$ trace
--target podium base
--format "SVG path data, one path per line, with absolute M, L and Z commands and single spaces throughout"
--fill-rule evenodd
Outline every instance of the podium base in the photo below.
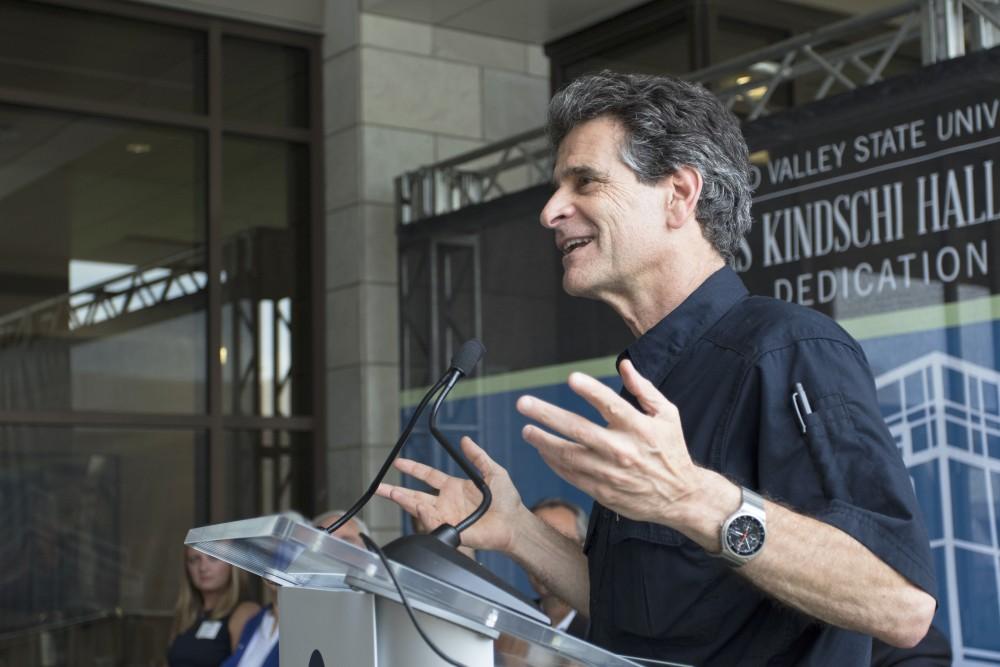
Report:
M 416 631 L 402 606 L 398 603 L 358 591 L 282 588 L 279 592 L 279 663 L 307 667 L 395 667 L 401 665 L 419 665 L 427 667 L 448 667 L 446 663 L 430 649 Z M 467 629 L 418 610 L 416 614 L 422 626 L 436 644 L 452 658 L 470 667 L 492 667 L 494 663 L 493 638 Z
M 382 550 L 388 558 L 413 569 L 500 605 L 510 610 L 547 625 L 550 621 L 535 605 L 518 591 L 481 565 L 470 559 L 454 548 L 444 543 L 432 535 L 417 534 L 401 537 L 386 545 Z

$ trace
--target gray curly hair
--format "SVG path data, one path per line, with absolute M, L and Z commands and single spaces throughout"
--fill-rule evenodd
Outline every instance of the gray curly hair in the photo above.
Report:
M 751 225 L 750 165 L 747 145 L 741 133 L 738 119 L 706 88 L 667 76 L 624 74 L 604 70 L 575 80 L 553 97 L 548 110 L 548 133 L 550 145 L 554 152 L 573 127 L 602 116 L 610 116 L 623 125 L 625 137 L 620 148 L 620 158 L 643 184 L 653 184 L 685 164 L 698 169 L 704 180 L 695 215 L 704 236 L 728 263 L 732 264 L 741 242 Z

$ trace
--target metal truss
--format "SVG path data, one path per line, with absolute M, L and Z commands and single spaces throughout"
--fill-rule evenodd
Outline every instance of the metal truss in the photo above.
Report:
M 683 78 L 701 83 L 713 90 L 731 111 L 738 104 L 744 105 L 744 118 L 751 121 L 769 113 L 775 108 L 772 102 L 777 91 L 784 85 L 819 75 L 822 79 L 813 96 L 812 101 L 824 99 L 839 85 L 844 89 L 851 90 L 880 81 L 886 67 L 902 45 L 921 36 L 921 10 L 927 0 L 912 0 L 896 7 L 839 22 L 723 63 L 691 73 Z M 856 36 L 879 27 L 889 26 L 899 23 L 887 31 L 870 38 L 858 40 Z
M 297 511 L 302 508 L 306 493 L 308 474 L 307 450 L 300 443 L 296 443 L 294 434 L 284 430 L 270 429 L 258 431 L 246 431 L 244 437 L 250 438 L 253 446 L 258 488 L 256 495 L 258 505 L 255 509 L 258 514 L 271 514 L 289 511 Z
M 242 234 L 227 240 L 223 248 L 223 264 L 231 270 L 223 275 L 223 303 L 225 307 L 222 343 L 225 351 L 223 372 L 230 389 L 228 409 L 234 414 L 273 416 L 290 416 L 292 412 L 293 367 L 291 339 L 293 328 L 293 319 L 288 276 L 277 274 L 287 268 L 279 262 L 267 261 L 263 255 L 271 252 L 282 258 L 282 238 L 257 229 L 253 234 Z
M 119 276 L 83 289 L 40 302 L 14 312 L 0 318 L 0 348 L 40 338 L 63 338 L 72 334 L 80 335 L 88 328 L 133 313 L 204 292 L 207 284 L 207 275 L 204 270 L 204 251 L 186 251 L 137 269 L 123 276 Z
M 401 252 L 400 290 L 400 314 L 402 330 L 402 382 L 404 388 L 427 385 L 444 370 L 448 361 L 466 339 L 481 336 L 481 282 L 478 239 L 474 237 L 428 239 Z
M 448 160 L 401 175 L 395 179 L 398 218 L 400 223 L 407 224 L 503 196 L 550 179 L 552 166 L 543 127 L 526 132 Z
M 292 416 L 294 366 L 292 356 L 293 311 L 288 268 L 282 261 L 266 261 L 265 254 L 284 257 L 281 237 L 256 230 L 229 238 L 224 245 L 223 303 L 229 310 L 219 355 L 230 392 L 228 409 L 236 415 Z M 29 345 L 38 340 L 63 340 L 69 343 L 109 334 L 102 326 L 121 327 L 135 326 L 127 318 L 164 319 L 177 311 L 169 308 L 186 302 L 191 310 L 206 309 L 208 280 L 203 247 L 179 253 L 85 288 L 39 302 L 0 317 L 0 349 Z
M 979 50 L 1000 43 L 1000 4 L 995 0 L 909 0 L 895 7 L 841 21 L 720 64 L 685 75 L 685 79 L 698 82 L 713 90 L 727 106 L 749 121 L 784 108 L 780 91 L 795 83 L 814 91 L 811 101 L 880 81 L 903 46 L 919 41 L 921 60 L 925 64 L 962 56 L 967 50 Z M 543 128 L 538 128 L 443 162 L 403 174 L 396 179 L 397 220 L 403 225 L 457 211 L 525 188 L 548 182 L 552 166 Z M 504 177 L 516 172 L 521 176 L 518 188 L 503 187 Z

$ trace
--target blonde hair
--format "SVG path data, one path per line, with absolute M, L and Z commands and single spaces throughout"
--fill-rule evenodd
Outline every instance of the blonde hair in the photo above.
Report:
M 204 601 L 201 593 L 194 585 L 187 566 L 187 555 L 189 547 L 185 547 L 182 553 L 182 582 L 175 607 L 174 617 L 171 632 L 171 640 L 191 627 L 203 611 Z M 229 564 L 230 572 L 229 583 L 221 597 L 220 602 L 209 614 L 208 618 L 217 620 L 228 616 L 242 600 L 241 595 L 244 584 L 244 575 L 242 571 Z

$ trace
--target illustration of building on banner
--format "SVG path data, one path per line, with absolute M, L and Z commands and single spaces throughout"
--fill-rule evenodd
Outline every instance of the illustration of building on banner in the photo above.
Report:
M 1000 665 L 1000 398 L 998 392 L 1000 373 L 935 351 L 875 378 L 882 414 L 901 451 L 926 520 L 938 581 L 939 607 L 934 623 L 951 638 L 955 665 Z

